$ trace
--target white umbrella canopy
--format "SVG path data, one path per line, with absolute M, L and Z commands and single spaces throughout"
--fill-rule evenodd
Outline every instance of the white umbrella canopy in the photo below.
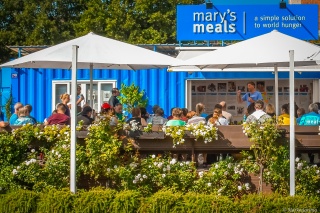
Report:
M 172 64 L 180 62 L 180 60 L 169 56 L 119 41 L 100 36 L 90 32 L 89 34 L 39 51 L 17 59 L 0 65 L 0 67 L 27 68 L 53 68 L 70 69 L 72 66 L 72 73 L 71 96 L 76 97 L 77 83 L 77 69 L 81 68 L 86 69 L 90 68 L 90 97 L 92 97 L 92 72 L 93 68 L 98 69 L 110 69 L 131 70 L 161 68 L 165 68 Z M 76 108 L 72 111 L 71 120 L 71 131 L 70 164 L 70 189 L 74 194 L 76 191 Z M 76 99 L 72 99 L 72 106 L 76 106 Z M 90 105 L 92 106 L 92 101 Z
M 97 35 L 93 33 L 89 33 L 89 34 L 39 51 L 17 59 L 0 65 L 0 67 L 32 68 L 55 68 L 68 69 L 71 67 L 72 59 L 72 46 L 75 45 L 79 46 L 78 53 L 78 60 L 77 67 L 80 69 L 88 69 L 91 64 L 94 69 L 120 69 L 133 70 L 157 68 L 165 68 L 172 64 L 179 62 L 180 60 L 174 58 L 166 55 L 133 45 Z
M 278 77 L 277 75 L 278 67 L 290 67 L 290 133 L 290 195 L 295 195 L 295 132 L 294 123 L 295 119 L 294 114 L 294 66 L 313 66 L 318 64 L 320 59 L 320 47 L 316 45 L 298 39 L 281 33 L 275 30 L 272 31 L 272 32 L 243 41 L 218 50 L 207 53 L 173 65 L 168 69 L 171 71 L 190 71 L 185 69 L 187 65 L 190 66 L 192 71 L 209 71 L 228 70 L 234 68 L 263 67 L 274 67 L 276 86 L 275 84 L 276 106 L 277 107 L 278 100 L 277 85 Z M 197 66 L 199 70 L 195 69 Z
M 201 69 L 207 69 L 201 71 L 208 71 L 211 69 L 218 69 L 222 70 L 228 68 L 264 67 L 268 67 L 276 65 L 279 67 L 289 67 L 289 50 L 294 50 L 295 54 L 295 66 L 307 66 L 316 65 L 317 60 L 320 60 L 320 47 L 316 45 L 287 35 L 279 32 L 277 30 L 273 30 L 272 32 L 243 41 L 193 58 L 186 60 L 181 63 L 172 64 L 169 70 L 178 71 L 180 66 L 196 66 Z

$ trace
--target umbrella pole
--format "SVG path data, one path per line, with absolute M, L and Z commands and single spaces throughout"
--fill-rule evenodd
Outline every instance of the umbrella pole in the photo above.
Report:
M 278 91 L 279 93 L 278 89 L 279 91 L 278 82 L 279 82 L 278 75 L 278 67 L 276 63 L 274 66 L 275 82 L 275 100 L 276 116 L 280 115 L 279 114 L 279 96 Z
M 76 193 L 76 138 L 76 129 L 77 109 L 76 99 L 77 95 L 77 71 L 78 51 L 78 46 L 73 44 L 72 49 L 73 49 L 72 56 L 72 75 L 71 92 L 73 99 L 72 97 L 71 104 L 72 108 L 71 113 L 71 135 L 70 154 L 70 190 L 72 193 Z
M 92 109 L 93 107 L 93 65 L 91 62 L 90 67 L 90 105 Z
M 290 91 L 290 195 L 293 196 L 295 195 L 295 105 L 294 98 L 295 94 L 294 89 L 294 50 L 290 50 L 289 52 L 290 60 L 290 72 L 289 77 L 290 83 L 289 81 Z

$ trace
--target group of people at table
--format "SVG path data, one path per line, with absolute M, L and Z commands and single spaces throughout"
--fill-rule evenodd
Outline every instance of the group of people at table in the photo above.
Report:
M 117 88 L 112 88 L 112 95 L 108 103 L 102 103 L 99 115 L 88 105 L 84 105 L 81 109 L 81 102 L 85 100 L 81 93 L 81 88 L 78 86 L 77 97 L 77 111 L 79 112 L 77 116 L 77 122 L 82 121 L 84 125 L 91 125 L 94 121 L 108 116 L 111 125 L 116 125 L 120 119 L 125 121 L 129 124 L 134 122 L 138 125 L 146 127 L 149 122 L 154 125 L 181 126 L 188 124 L 196 124 L 200 122 L 207 124 L 220 125 L 228 125 L 233 123 L 233 115 L 226 111 L 226 102 L 222 101 L 214 106 L 213 114 L 205 115 L 205 105 L 201 103 L 196 104 L 195 111 L 190 111 L 185 108 L 172 108 L 170 117 L 164 118 L 164 111 L 159 105 L 154 105 L 152 110 L 154 114 L 149 114 L 144 107 L 136 107 L 131 110 L 132 117 L 128 119 L 123 114 L 122 109 L 122 105 L 117 97 L 121 94 Z M 254 121 L 262 123 L 267 119 L 272 117 L 277 119 L 280 124 L 286 125 L 290 125 L 289 104 L 282 105 L 281 110 L 281 114 L 276 118 L 275 112 L 275 108 L 271 103 L 265 106 L 260 92 L 255 90 L 255 82 L 248 82 L 247 86 L 248 92 L 241 96 L 242 91 L 237 91 L 237 99 L 238 103 L 247 102 L 247 109 L 245 113 L 244 122 L 252 122 Z M 70 125 L 70 110 L 72 109 L 70 104 L 70 95 L 66 94 L 60 96 L 61 102 L 56 107 L 51 116 L 44 120 L 44 124 L 47 125 L 57 124 L 62 125 Z M 0 121 L 0 127 L 4 127 L 8 125 L 23 125 L 28 123 L 33 124 L 37 123 L 36 119 L 29 114 L 33 110 L 31 105 L 24 106 L 20 103 L 16 103 L 14 107 L 15 112 L 11 117 L 9 123 Z M 305 113 L 303 108 L 296 109 L 296 117 L 295 124 L 302 125 L 320 125 L 320 116 L 319 103 L 313 103 L 309 105 L 309 113 Z

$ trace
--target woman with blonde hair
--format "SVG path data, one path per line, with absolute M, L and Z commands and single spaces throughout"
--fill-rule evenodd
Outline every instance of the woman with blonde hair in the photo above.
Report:
M 71 117 L 70 110 L 67 104 L 70 102 L 70 95 L 66 93 L 65 94 L 61 94 L 60 97 L 61 100 L 63 105 L 65 105 L 66 110 L 64 114 L 70 117 Z
M 198 103 L 196 106 L 196 108 L 195 115 L 191 118 L 188 120 L 188 124 L 196 124 L 201 123 L 199 122 L 205 123 L 206 121 L 204 117 L 201 117 L 201 115 L 204 111 L 205 109 L 205 105 L 201 103 Z
M 269 103 L 269 104 L 266 105 L 265 111 L 269 116 L 274 117 L 276 115 L 275 110 L 275 109 L 274 105 Z
M 184 126 L 186 123 L 185 122 L 181 120 L 182 113 L 183 113 L 181 109 L 179 108 L 173 108 L 172 111 L 172 116 L 173 118 L 166 123 L 166 126 Z

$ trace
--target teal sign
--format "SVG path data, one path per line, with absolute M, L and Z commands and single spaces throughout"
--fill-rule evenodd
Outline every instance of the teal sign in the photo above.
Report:
M 304 40 L 318 40 L 318 5 L 289 5 L 288 3 L 286 8 L 280 9 L 279 4 L 275 5 L 220 5 L 213 5 L 213 9 L 206 9 L 205 4 L 200 5 L 177 5 L 177 41 L 200 40 L 243 40 L 270 32 L 275 29 L 282 33 Z

